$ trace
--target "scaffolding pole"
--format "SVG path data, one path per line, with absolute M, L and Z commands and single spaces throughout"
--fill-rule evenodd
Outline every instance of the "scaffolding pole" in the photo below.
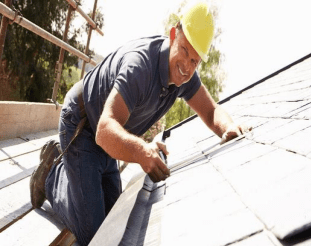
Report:
M 104 34 L 102 30 L 98 28 L 98 27 L 94 20 L 91 18 L 79 7 L 77 2 L 73 0 L 67 0 L 67 1 L 75 10 L 81 14 L 92 27 L 95 30 L 100 34 L 103 36 Z
M 21 26 L 31 31 L 45 39 L 58 46 L 73 54 L 87 62 L 95 66 L 97 64 L 94 60 L 87 56 L 85 54 L 69 45 L 65 42 L 46 31 L 35 24 L 34 24 L 25 18 L 20 16 L 16 14 L 16 12 L 12 10 L 0 1 L 0 13 Z
M 56 103 L 56 99 L 60 81 L 61 79 L 62 71 L 62 67 L 64 58 L 65 50 L 62 48 L 61 47 L 59 58 L 59 60 L 56 66 L 56 79 L 54 83 L 53 91 L 52 96 L 52 101 Z M 68 34 L 69 26 L 71 18 L 72 10 L 73 12 L 73 7 L 70 5 L 69 5 L 66 19 L 65 32 L 64 30 L 63 41 L 66 42 L 67 42 L 68 38 L 67 39 Z
M 93 29 L 90 25 L 88 32 L 88 36 L 87 43 L 84 54 L 88 55 L 89 50 L 89 46 L 92 33 Z M 97 0 L 95 0 L 93 8 L 92 19 L 95 20 L 97 4 Z M 84 61 L 83 61 L 81 73 L 81 78 L 80 76 L 81 80 L 84 76 L 86 62 Z
M 3 51 L 6 37 L 7 27 L 9 23 L 9 19 L 7 17 L 3 16 L 1 23 L 0 36 L 0 67 L 2 67 L 2 61 L 1 63 Z M 5 5 L 9 7 L 11 7 L 11 4 L 12 0 L 5 0 Z

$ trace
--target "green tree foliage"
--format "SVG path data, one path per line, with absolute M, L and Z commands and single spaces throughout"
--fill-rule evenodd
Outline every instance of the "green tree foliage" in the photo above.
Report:
M 180 98 L 177 98 L 177 99 L 172 107 L 167 113 L 165 116 L 166 124 L 165 129 L 169 128 L 175 125 L 181 121 L 185 119 L 194 114 L 194 111 L 190 109 L 190 107 L 186 104 L 184 100 Z
M 162 118 L 148 129 L 148 130 L 142 137 L 145 141 L 149 143 L 153 141 L 154 137 L 159 133 L 163 131 L 165 128 L 165 117 L 162 117 Z
M 104 16 L 102 12 L 101 13 L 101 8 L 97 8 L 99 9 L 96 9 L 95 16 L 95 20 L 94 20 L 97 25 L 99 29 L 102 29 L 104 25 Z M 90 26 L 89 22 L 84 25 L 84 29 L 86 33 L 88 33 Z M 93 12 L 94 11 L 90 11 L 88 14 L 89 17 L 92 18 Z
M 20 100 L 24 101 L 41 102 L 45 102 L 47 98 L 51 98 L 54 81 L 56 76 L 55 71 L 56 64 L 59 58 L 60 48 L 15 23 L 8 27 L 3 59 L 7 60 L 7 67 L 13 79 L 15 77 Z M 67 1 L 59 0 L 41 1 L 43 0 L 13 0 L 13 7 L 19 11 L 27 19 L 62 40 L 65 27 L 68 5 Z M 68 37 L 68 43 L 82 51 L 84 47 L 78 43 L 77 39 L 81 34 L 82 28 L 75 28 L 72 24 L 75 15 L 73 14 L 71 19 Z M 78 58 L 65 51 L 65 55 L 63 64 L 64 70 L 68 69 L 74 65 L 77 65 Z M 60 93 L 66 93 L 63 87 L 66 87 L 66 91 L 69 89 L 67 81 L 63 77 L 60 86 Z M 62 94 L 59 98 L 63 98 Z
M 42 102 L 51 96 L 55 73 L 55 66 L 59 56 L 60 49 L 42 38 L 15 23 L 8 27 L 7 36 L 4 51 L 4 57 L 8 62 L 8 67 L 17 78 L 20 100 L 38 102 Z M 13 6 L 27 19 L 61 39 L 62 39 L 64 26 L 68 5 L 65 1 L 57 0 L 48 1 L 32 0 L 21 0 L 17 1 L 13 1 Z M 76 39 L 78 34 L 78 30 L 73 30 L 68 42 L 72 45 L 77 46 Z M 65 64 L 72 65 L 76 63 L 77 59 L 67 53 L 65 56 Z
M 223 84 L 222 85 L 223 77 L 223 72 L 220 66 L 220 59 L 221 55 L 220 51 L 216 49 L 214 43 L 219 37 L 221 33 L 221 29 L 216 26 L 216 30 L 214 38 L 214 42 L 212 43 L 207 62 L 202 61 L 199 66 L 197 70 L 200 78 L 202 82 L 208 90 L 211 95 L 215 101 L 219 101 L 219 93 L 222 92 Z M 183 99 L 177 99 L 172 107 L 165 116 L 166 120 L 166 129 L 176 124 L 194 114 L 194 113 L 186 103 Z M 165 34 L 168 35 L 171 27 L 177 24 L 180 19 L 181 14 L 183 9 L 187 3 L 185 0 L 180 6 L 176 13 L 171 13 L 166 22 L 165 23 Z M 211 10 L 213 14 L 215 24 L 217 22 L 218 12 L 216 8 L 212 6 Z
M 58 103 L 63 104 L 64 100 L 66 94 L 73 85 L 80 80 L 81 71 L 82 70 L 74 66 L 69 67 L 64 66 L 62 73 L 61 82 L 58 90 L 57 99 Z
M 62 104 L 64 100 L 64 98 L 66 94 L 73 85 L 80 80 L 81 70 L 78 68 L 79 64 L 82 65 L 82 62 L 80 63 L 75 64 L 75 66 L 69 67 L 65 65 L 63 69 L 61 80 L 57 96 L 57 101 Z M 102 29 L 104 25 L 104 15 L 101 11 L 101 7 L 96 10 L 95 17 L 95 21 L 97 25 L 100 29 Z M 94 50 L 89 49 L 87 53 L 87 56 L 91 57 L 93 59 L 97 62 L 99 62 L 104 58 L 100 56 L 95 54 Z M 85 37 L 86 35 L 87 37 L 90 26 L 87 21 L 86 24 L 82 26 L 82 30 L 84 30 Z M 93 65 L 87 63 L 85 67 L 85 73 L 94 67 Z M 85 52 L 86 45 L 84 45 L 80 43 L 78 43 L 78 49 L 83 50 L 81 51 Z M 93 11 L 90 11 L 88 15 L 91 19 Z M 100 58 L 97 57 L 99 56 Z

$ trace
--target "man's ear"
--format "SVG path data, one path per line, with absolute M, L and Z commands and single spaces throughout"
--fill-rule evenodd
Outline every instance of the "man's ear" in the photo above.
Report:
M 176 28 L 177 27 L 173 26 L 170 31 L 170 41 L 173 42 L 176 36 Z

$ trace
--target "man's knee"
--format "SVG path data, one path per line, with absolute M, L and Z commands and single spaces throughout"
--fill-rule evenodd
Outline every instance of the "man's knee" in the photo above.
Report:
M 97 229 L 93 228 L 80 228 L 79 232 L 75 235 L 80 246 L 88 245 L 96 233 L 99 227 Z

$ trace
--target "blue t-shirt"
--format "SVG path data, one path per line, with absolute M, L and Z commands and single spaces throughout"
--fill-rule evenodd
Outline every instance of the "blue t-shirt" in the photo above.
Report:
M 162 36 L 153 36 L 155 37 L 144 38 L 132 41 L 128 43 L 109 55 L 99 64 L 85 76 L 83 84 L 84 84 L 83 98 L 88 119 L 92 129 L 95 133 L 99 119 L 102 113 L 105 102 L 109 94 L 114 86 L 122 96 L 130 112 L 130 116 L 124 127 L 129 132 L 136 135 L 142 135 L 169 110 L 178 96 L 188 100 L 196 93 L 201 83 L 196 71 L 190 81 L 178 87 L 174 85 L 168 85 L 169 77 L 169 38 Z

